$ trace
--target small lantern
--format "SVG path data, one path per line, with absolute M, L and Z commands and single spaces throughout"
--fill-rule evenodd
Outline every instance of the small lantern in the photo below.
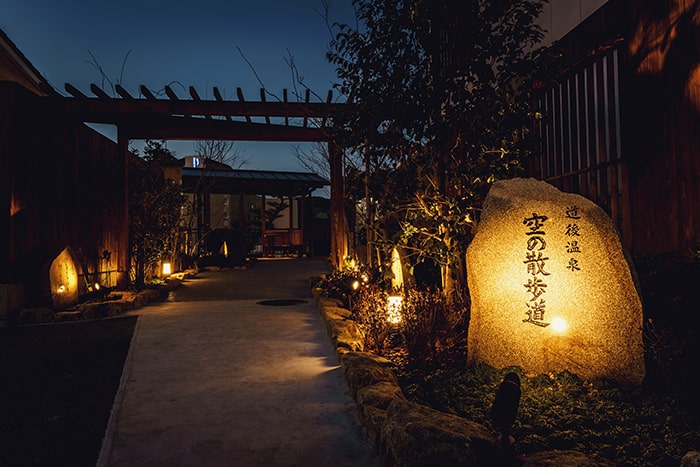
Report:
M 390 324 L 394 325 L 399 324 L 402 320 L 401 310 L 402 306 L 402 296 L 389 296 L 387 299 L 387 319 Z
M 171 275 L 171 263 L 169 262 L 164 262 L 162 265 L 162 272 L 163 276 L 167 276 Z

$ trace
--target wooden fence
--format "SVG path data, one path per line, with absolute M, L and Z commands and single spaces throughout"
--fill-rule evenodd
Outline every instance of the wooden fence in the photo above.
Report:
M 99 280 L 103 285 L 116 286 L 127 281 L 128 225 L 126 203 L 126 167 L 115 143 L 92 130 L 79 121 L 72 121 L 58 108 L 54 108 L 50 99 L 34 95 L 16 83 L 0 82 L 0 149 L 1 195 L 10 207 L 0 220 L 10 240 L 3 248 L 0 284 L 24 284 L 25 305 L 30 305 L 39 299 L 37 287 L 42 265 L 67 246 L 78 254 L 91 280 Z M 80 283 L 85 284 L 87 278 L 80 277 Z
M 540 148 L 529 164 L 530 175 L 547 181 L 566 191 L 580 193 L 606 209 L 620 230 L 624 245 L 631 253 L 674 254 L 688 257 L 698 253 L 700 232 L 700 58 L 700 2 L 674 0 L 656 5 L 628 0 L 611 0 L 556 44 L 571 64 L 537 100 L 537 110 L 543 116 L 538 126 Z

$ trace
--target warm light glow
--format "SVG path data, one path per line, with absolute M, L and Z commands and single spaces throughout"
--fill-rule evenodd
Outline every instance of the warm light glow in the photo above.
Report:
M 559 333 L 563 333 L 567 331 L 568 327 L 566 320 L 560 317 L 556 317 L 554 318 L 553 318 L 551 323 L 552 329 L 554 332 Z
M 57 292 L 60 293 L 64 293 L 66 290 L 66 286 L 62 284 L 57 288 Z
M 360 282 L 358 280 L 354 280 L 352 283 L 352 289 L 354 290 L 358 290 L 360 286 Z
M 638 385 L 645 373 L 641 337 L 641 304 L 618 236 L 611 219 L 602 209 L 581 196 L 565 193 L 545 183 L 531 179 L 512 179 L 494 184 L 481 217 L 478 232 L 467 250 L 467 265 L 471 303 L 468 342 L 470 362 L 484 362 L 495 367 L 519 366 L 529 373 L 555 373 L 566 369 L 586 379 L 605 378 Z
M 226 241 L 224 241 L 221 248 L 221 253 L 224 257 L 228 258 L 229 253 L 228 249 L 228 245 Z
M 368 275 L 366 274 L 362 274 L 361 278 L 363 283 L 368 283 L 369 279 Z
M 400 256 L 398 251 L 395 247 L 392 252 L 392 257 L 391 270 L 393 274 L 392 281 L 392 288 L 396 289 L 398 288 L 402 288 L 404 282 L 402 269 Z
M 171 274 L 171 263 L 167 262 L 164 262 L 162 266 L 162 272 L 164 276 L 167 276 Z
M 389 296 L 387 300 L 387 319 L 390 324 L 399 324 L 402 320 L 401 310 L 402 306 L 402 296 Z

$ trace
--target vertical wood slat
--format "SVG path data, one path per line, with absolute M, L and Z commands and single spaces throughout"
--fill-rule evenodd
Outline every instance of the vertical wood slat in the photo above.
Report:
M 619 227 L 626 221 L 624 217 L 627 186 L 622 184 L 625 176 L 621 167 L 622 162 L 620 129 L 618 52 L 614 51 L 601 55 L 582 68 L 574 70 L 559 79 L 559 83 L 543 94 L 539 102 L 539 111 L 545 114 L 539 125 L 541 148 L 538 164 L 543 178 L 563 190 L 580 193 L 606 209 Z

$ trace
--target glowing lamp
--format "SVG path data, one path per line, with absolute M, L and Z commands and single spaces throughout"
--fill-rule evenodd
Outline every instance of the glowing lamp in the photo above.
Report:
M 391 324 L 399 324 L 402 320 L 401 308 L 402 308 L 402 296 L 389 296 L 387 299 L 387 321 Z
M 167 262 L 164 262 L 162 265 L 162 270 L 163 276 L 169 276 L 171 273 L 171 263 Z
M 566 332 L 568 328 L 568 326 L 567 321 L 560 317 L 554 317 L 551 322 L 552 330 L 553 332 L 561 334 Z
M 64 293 L 66 290 L 66 286 L 63 284 L 62 284 L 58 286 L 57 291 L 59 293 Z
M 358 280 L 354 280 L 351 286 L 353 290 L 358 290 L 360 286 L 360 282 Z

